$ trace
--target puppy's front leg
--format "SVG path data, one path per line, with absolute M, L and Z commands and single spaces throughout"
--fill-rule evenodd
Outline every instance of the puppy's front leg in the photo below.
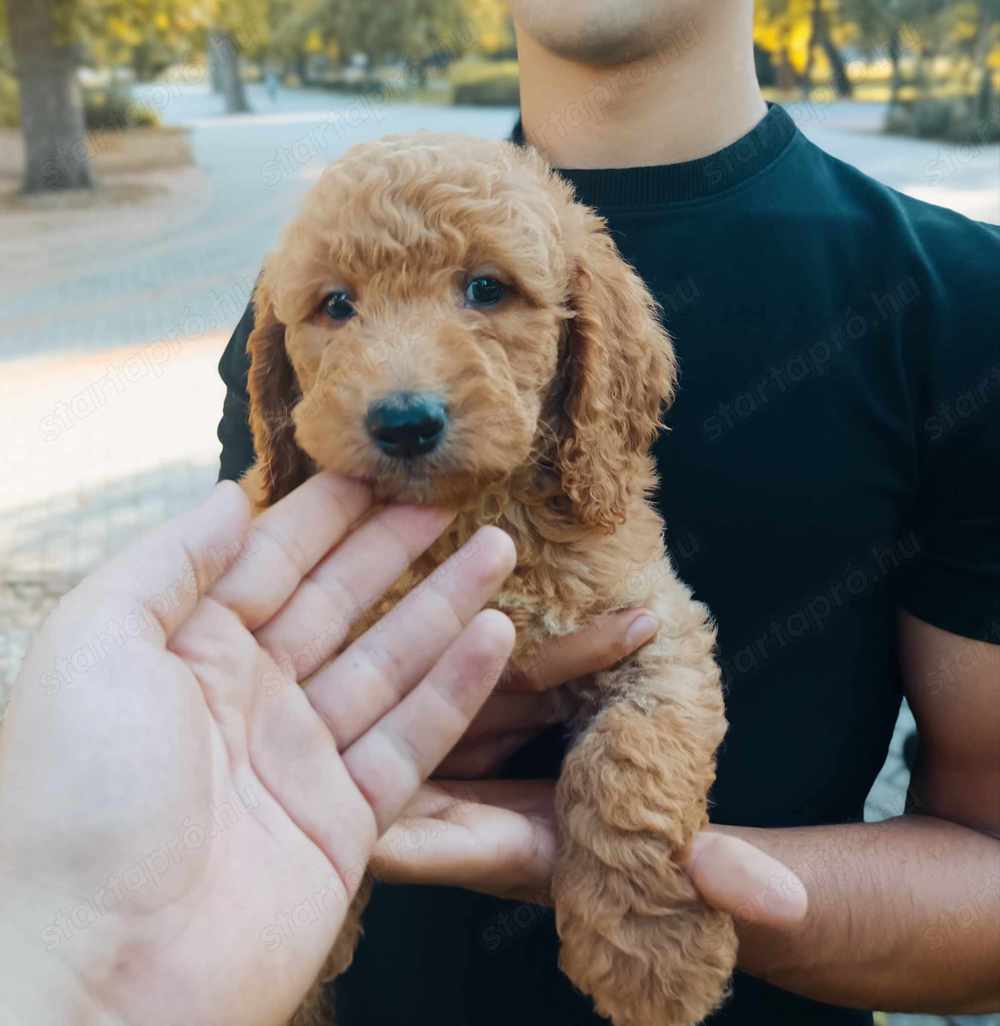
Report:
M 703 609 L 669 573 L 652 606 L 663 623 L 657 638 L 631 658 L 598 678 L 600 709 L 575 742 L 564 763 L 556 794 L 562 845 L 553 883 L 563 970 L 617 1026 L 684 1026 L 701 1021 L 724 999 L 736 958 L 737 941 L 731 917 L 707 907 L 698 897 L 679 861 L 692 838 L 707 823 L 706 796 L 714 777 L 715 751 L 726 729 L 719 671 L 713 658 L 714 632 Z

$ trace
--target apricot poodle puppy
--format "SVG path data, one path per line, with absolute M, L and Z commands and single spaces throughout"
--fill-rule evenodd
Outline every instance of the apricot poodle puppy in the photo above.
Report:
M 495 603 L 517 626 L 514 668 L 528 664 L 544 640 L 576 631 L 603 612 L 644 605 L 663 622 L 656 639 L 614 668 L 574 687 L 580 708 L 556 790 L 560 848 L 553 887 L 562 969 L 617 1026 L 679 1026 L 703 1020 L 724 998 L 737 953 L 732 921 L 700 901 L 679 863 L 693 835 L 707 823 L 706 800 L 726 723 L 711 621 L 675 575 L 664 549 L 662 521 L 647 500 L 656 482 L 650 449 L 676 376 L 672 348 L 647 289 L 618 253 L 600 218 L 531 149 L 455 136 L 418 134 L 359 145 L 326 170 L 268 262 L 256 289 L 249 389 L 257 461 L 243 482 L 258 507 L 269 506 L 321 467 L 370 481 L 379 499 L 449 506 L 459 513 L 449 530 L 356 630 L 382 612 L 487 522 L 501 526 L 515 541 L 519 563 Z M 334 977 L 350 964 L 363 898 L 319 979 Z M 295 1023 L 319 1022 L 317 986 Z

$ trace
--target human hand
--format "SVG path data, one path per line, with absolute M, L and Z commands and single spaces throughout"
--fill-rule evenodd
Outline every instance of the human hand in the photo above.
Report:
M 390 506 L 351 530 L 372 503 L 368 489 L 357 483 L 321 473 L 251 523 L 248 502 L 237 485 L 221 484 L 203 506 L 142 541 L 70 592 L 43 627 L 25 661 L 0 737 L 0 947 L 3 951 L 0 1009 L 17 1022 L 198 1023 L 269 1026 L 286 1021 L 316 976 L 363 875 L 372 847 L 438 761 L 464 731 L 510 657 L 514 628 L 502 613 L 481 610 L 514 565 L 513 545 L 500 530 L 485 528 L 365 635 L 332 660 L 353 622 L 443 530 L 451 517 L 437 510 Z
M 480 781 L 434 781 L 424 785 L 385 836 L 378 842 L 371 866 L 376 876 L 389 882 L 463 887 L 503 898 L 546 904 L 550 902 L 551 877 L 558 848 L 553 781 L 484 780 Z M 772 856 L 721 827 L 712 827 L 696 835 L 685 858 L 686 870 L 705 903 L 731 914 L 741 923 L 779 927 L 795 925 L 805 917 L 808 903 L 805 888 L 798 876 Z
M 574 710 L 573 702 L 564 685 L 609 668 L 654 638 L 659 625 L 652 613 L 642 609 L 629 609 L 600 616 L 579 632 L 549 641 L 540 649 L 528 670 L 502 678 L 500 685 L 489 697 L 461 740 L 442 762 L 435 775 L 443 779 L 468 779 L 492 775 L 520 748 L 551 725 L 568 721 Z

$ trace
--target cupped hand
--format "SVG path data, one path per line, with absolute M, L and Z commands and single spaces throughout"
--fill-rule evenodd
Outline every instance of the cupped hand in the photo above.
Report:
M 469 779 L 494 775 L 514 753 L 548 727 L 565 722 L 573 715 L 574 704 L 565 685 L 613 666 L 655 637 L 659 624 L 652 613 L 642 609 L 630 609 L 600 616 L 579 632 L 548 641 L 536 655 L 528 669 L 518 673 L 505 675 L 497 689 L 488 699 L 459 743 L 440 765 L 435 775 L 444 779 Z
M 509 659 L 514 630 L 504 615 L 482 610 L 514 565 L 513 544 L 500 530 L 484 529 L 366 634 L 334 658 L 354 621 L 446 527 L 448 514 L 414 507 L 389 507 L 364 520 L 372 499 L 361 484 L 321 473 L 252 522 L 244 493 L 234 484 L 222 484 L 199 510 L 177 519 L 89 578 L 63 600 L 36 638 L 17 683 L 0 738 L 0 939 L 7 977 L 0 1005 L 16 1021 L 59 1022 L 58 1001 L 89 1010 L 94 1021 L 156 1024 L 164 1021 L 262 1026 L 284 1021 L 298 1004 L 331 946 L 375 844 L 440 759 L 463 733 Z M 35 993 L 47 995 L 44 1008 L 31 1006 Z
M 423 786 L 386 835 L 378 842 L 371 865 L 376 876 L 388 882 L 462 887 L 506 899 L 546 904 L 551 901 L 551 877 L 558 849 L 553 781 L 480 780 L 474 781 L 433 781 Z M 781 927 L 800 923 L 807 913 L 808 899 L 802 880 L 782 863 L 723 827 L 711 827 L 696 836 L 685 856 L 685 867 L 697 891 L 707 904 L 733 915 L 739 923 Z

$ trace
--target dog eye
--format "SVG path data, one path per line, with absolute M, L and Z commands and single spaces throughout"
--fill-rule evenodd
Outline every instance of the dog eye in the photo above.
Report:
M 481 276 L 468 281 L 465 291 L 465 298 L 467 305 L 475 307 L 488 307 L 497 305 L 507 294 L 507 287 L 501 282 L 491 277 Z
M 325 297 L 323 304 L 323 312 L 331 319 L 335 321 L 345 321 L 355 316 L 357 311 L 349 294 L 345 291 L 334 291 Z

